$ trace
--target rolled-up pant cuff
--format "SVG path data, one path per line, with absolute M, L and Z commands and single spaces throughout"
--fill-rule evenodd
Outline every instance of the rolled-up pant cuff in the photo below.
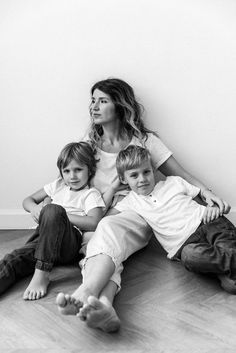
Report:
M 41 270 L 41 271 L 50 272 L 52 270 L 53 266 L 53 264 L 45 262 L 43 262 L 39 260 L 37 260 L 36 263 L 35 268 Z

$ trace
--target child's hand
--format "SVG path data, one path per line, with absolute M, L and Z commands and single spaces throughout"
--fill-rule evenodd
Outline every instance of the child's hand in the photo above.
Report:
M 227 202 L 223 200 L 219 197 L 215 195 L 212 191 L 208 189 L 201 190 L 201 194 L 200 192 L 201 198 L 209 205 L 207 206 L 212 206 L 217 205 L 219 208 L 221 217 L 224 213 L 225 214 L 229 213 L 231 207 L 230 206 Z
M 114 191 L 114 193 L 118 191 L 124 190 L 128 189 L 128 190 L 130 189 L 128 185 L 128 184 L 121 183 L 119 179 L 116 179 L 111 185 L 111 187 Z
M 32 212 L 30 212 L 33 219 L 37 224 L 39 220 L 40 213 L 43 207 L 43 203 L 41 203 L 37 205 L 30 211 Z
M 215 206 L 207 206 L 204 213 L 202 220 L 204 224 L 210 223 L 212 221 L 218 218 L 221 214 L 220 215 L 220 211 L 219 207 Z
M 50 197 L 46 197 L 43 201 L 42 203 L 42 207 L 43 207 L 48 204 L 51 204 L 52 200 Z

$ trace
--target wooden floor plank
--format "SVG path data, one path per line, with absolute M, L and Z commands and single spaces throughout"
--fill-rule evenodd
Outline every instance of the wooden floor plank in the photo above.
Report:
M 55 297 L 61 291 L 72 293 L 81 281 L 81 274 L 78 266 L 57 267 L 52 271 L 52 282 L 47 296 L 38 301 L 31 302 L 22 300 L 22 294 L 31 278 L 26 278 L 14 286 L 6 293 L 0 297 L 0 353 L 25 353 L 30 352 L 39 353 L 112 352 L 116 353 L 120 352 L 139 353 L 143 352 L 172 353 L 236 353 L 236 296 L 230 295 L 223 291 L 216 279 L 191 273 L 185 270 L 180 263 L 168 261 L 165 254 L 156 241 L 152 240 L 148 247 L 139 252 L 126 262 L 122 280 L 122 291 L 116 296 L 115 307 L 122 321 L 122 327 L 119 333 L 113 334 L 107 334 L 100 331 L 90 329 L 76 317 L 68 317 L 60 315 L 55 304 Z M 32 231 L 14 231 L 0 231 L 0 257 L 24 243 Z

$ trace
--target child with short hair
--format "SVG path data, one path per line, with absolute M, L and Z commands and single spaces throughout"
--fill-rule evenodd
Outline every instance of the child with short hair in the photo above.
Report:
M 41 298 L 46 295 L 48 286 L 50 282 L 49 276 L 50 272 L 55 264 L 68 264 L 79 260 L 82 238 L 82 231 L 94 231 L 103 214 L 104 202 L 99 191 L 93 187 L 90 189 L 90 180 L 94 176 L 96 169 L 96 160 L 94 156 L 94 152 L 90 144 L 86 142 L 79 142 L 77 143 L 69 143 L 63 148 L 57 160 L 57 166 L 60 173 L 60 177 L 52 183 L 46 185 L 41 189 L 24 199 L 23 206 L 26 211 L 30 212 L 33 218 L 38 224 L 34 233 L 22 248 L 14 250 L 12 253 L 6 255 L 0 262 L 0 293 L 2 293 L 18 280 L 33 273 L 33 276 L 23 296 L 24 300 L 36 300 Z M 48 195 L 53 201 L 49 204 L 42 206 L 42 202 Z
M 119 177 L 123 184 L 128 184 L 131 190 L 129 194 L 115 206 L 115 210 L 110 212 L 114 214 L 127 210 L 133 210 L 143 217 L 151 227 L 157 239 L 160 243 L 167 253 L 167 257 L 174 260 L 180 260 L 187 269 L 194 272 L 215 274 L 219 279 L 223 289 L 232 294 L 236 294 L 236 229 L 232 223 L 224 216 L 220 217 L 220 212 L 218 207 L 207 207 L 199 204 L 193 200 L 201 191 L 198 187 L 192 185 L 180 177 L 176 176 L 167 177 L 165 181 L 160 181 L 156 183 L 150 154 L 148 150 L 139 146 L 130 145 L 124 150 L 119 153 L 116 163 Z

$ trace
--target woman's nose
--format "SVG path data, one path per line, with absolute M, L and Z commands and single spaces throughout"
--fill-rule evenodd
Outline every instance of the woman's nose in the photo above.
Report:
M 93 110 L 98 110 L 99 108 L 99 102 L 97 101 L 98 102 L 94 102 L 93 106 Z

